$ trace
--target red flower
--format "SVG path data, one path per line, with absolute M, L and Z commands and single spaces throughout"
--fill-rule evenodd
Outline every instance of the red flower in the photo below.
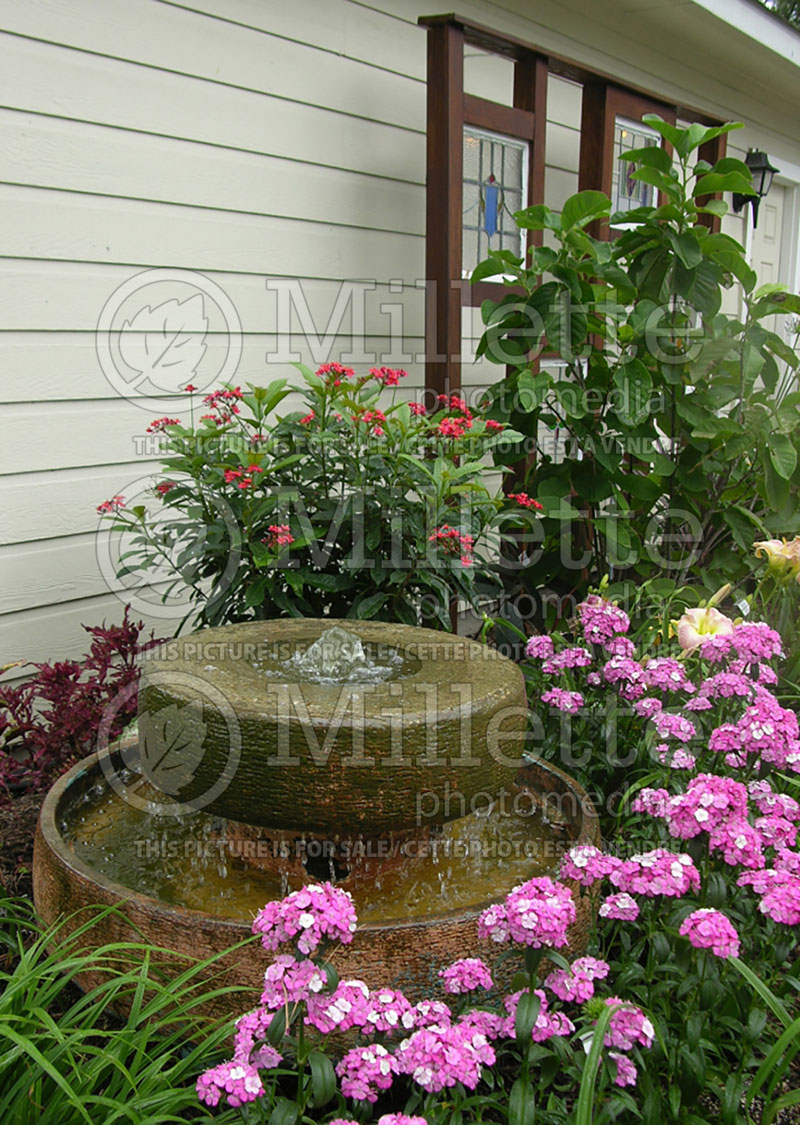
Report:
M 124 496 L 115 496 L 97 506 L 97 510 L 99 513 L 106 514 L 116 511 L 125 506 Z
M 164 417 L 154 420 L 147 429 L 146 432 L 149 433 L 165 432 L 167 427 L 181 424 L 179 419 Z
M 315 411 L 311 410 L 308 414 L 299 420 L 299 424 L 307 424 L 311 422 L 315 417 Z
M 213 392 L 203 398 L 203 403 L 216 411 L 219 416 L 213 419 L 219 424 L 223 424 L 231 420 L 234 415 L 240 413 L 240 408 L 234 401 L 243 397 L 240 387 L 230 389 L 224 388 Z
M 197 387 L 190 383 L 184 388 L 185 392 L 190 393 L 197 391 Z
M 321 377 L 332 375 L 340 377 L 338 380 L 333 380 L 334 385 L 340 385 L 341 381 L 341 377 L 348 378 L 354 376 L 354 369 L 342 365 L 336 362 L 324 364 L 317 369 L 316 374 Z
M 509 494 L 508 499 L 515 501 L 521 506 L 530 509 L 543 510 L 543 505 L 536 500 L 531 498 L 524 492 Z
M 156 485 L 156 492 L 163 497 L 165 495 L 176 486 L 176 482 L 172 481 L 165 481 Z
M 294 542 L 294 538 L 289 529 L 289 525 L 268 525 L 269 536 L 260 540 L 264 543 L 273 548 L 277 548 L 282 546 L 286 546 Z
M 485 423 L 486 429 L 492 431 L 501 431 L 505 429 L 504 424 L 498 422 L 492 419 L 487 419 Z
M 434 530 L 428 540 L 434 542 L 448 555 L 459 555 L 462 565 L 468 566 L 473 564 L 474 537 L 459 533 L 457 529 L 445 524 Z
M 400 379 L 407 376 L 408 373 L 402 369 L 395 369 L 383 366 L 379 368 L 374 368 L 370 370 L 370 375 L 380 382 L 385 387 L 398 385 Z
M 465 418 L 444 418 L 437 428 L 437 432 L 444 437 L 459 438 L 464 436 L 465 430 L 472 427 L 472 423 L 471 419 Z
M 417 402 L 410 402 L 409 407 L 412 415 L 417 416 L 422 416 L 426 414 L 426 408 L 424 404 Z

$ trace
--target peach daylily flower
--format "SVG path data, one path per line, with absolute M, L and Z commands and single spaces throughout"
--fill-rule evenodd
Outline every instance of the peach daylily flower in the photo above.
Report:
M 769 570 L 774 576 L 789 579 L 796 577 L 800 582 L 800 535 L 789 541 L 785 539 L 771 539 L 754 543 L 754 551 L 757 557 L 766 556 Z
M 732 620 L 727 617 L 714 607 L 698 607 L 687 610 L 675 624 L 678 640 L 683 650 L 689 653 L 698 647 L 703 640 L 714 635 L 725 635 L 733 632 L 734 624 Z

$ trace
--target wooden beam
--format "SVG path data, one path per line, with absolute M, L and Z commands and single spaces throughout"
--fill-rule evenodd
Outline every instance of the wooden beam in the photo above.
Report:
M 468 124 L 502 134 L 531 141 L 534 136 L 534 114 L 518 107 L 511 107 L 469 94 L 464 94 L 464 122 Z
M 426 203 L 426 282 L 428 297 L 426 304 L 426 387 L 438 394 L 451 393 L 461 386 L 461 300 L 463 133 L 463 31 L 452 23 L 443 23 L 428 29 L 427 80 L 427 180 Z

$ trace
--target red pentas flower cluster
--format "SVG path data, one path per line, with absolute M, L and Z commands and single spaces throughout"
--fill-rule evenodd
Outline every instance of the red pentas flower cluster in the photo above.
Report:
M 469 566 L 473 564 L 474 538 L 470 535 L 461 533 L 456 529 L 448 525 L 444 525 L 435 529 L 428 539 L 439 547 L 448 555 L 459 555 L 462 565 Z
M 290 531 L 289 525 L 269 525 L 268 529 L 269 535 L 260 541 L 275 549 L 289 545 L 295 541 L 293 536 Z
M 336 362 L 331 362 L 320 366 L 316 371 L 315 374 L 326 381 L 330 385 L 339 387 L 343 380 L 352 378 L 355 374 L 354 369 Z
M 115 496 L 105 501 L 97 506 L 97 512 L 103 514 L 109 514 L 119 510 L 125 506 L 125 501 L 123 496 Z
M 436 431 L 440 436 L 450 438 L 460 438 L 464 436 L 466 431 L 473 428 L 473 414 L 464 398 L 456 395 L 439 394 L 438 399 L 438 411 L 446 411 L 448 416 L 439 423 Z
M 543 510 L 543 506 L 538 500 L 531 498 L 526 492 L 520 492 L 507 495 L 509 499 L 516 502 L 522 507 L 537 510 Z M 487 422 L 487 427 L 489 426 L 489 422 Z
M 154 420 L 151 423 L 147 428 L 146 432 L 150 434 L 162 432 L 166 432 L 167 428 L 181 424 L 179 419 L 164 416 L 164 417 Z
M 226 483 L 236 483 L 239 489 L 244 490 L 252 486 L 254 480 L 254 476 L 263 472 L 262 468 L 256 464 L 251 464 L 244 470 L 224 469 L 223 476 Z
M 407 372 L 403 369 L 396 369 L 383 366 L 382 367 L 370 369 L 370 375 L 385 387 L 394 386 L 398 385 L 401 378 L 407 377 Z
M 237 401 L 243 398 L 242 389 L 238 386 L 233 388 L 225 388 L 212 392 L 203 398 L 203 402 L 213 412 L 202 416 L 202 418 L 209 419 L 220 425 L 227 423 L 236 415 L 240 413 L 240 408 Z

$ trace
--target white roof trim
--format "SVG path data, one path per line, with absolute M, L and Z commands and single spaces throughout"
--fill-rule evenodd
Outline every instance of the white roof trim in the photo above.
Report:
M 774 15 L 753 0 L 690 0 L 695 4 L 786 60 L 800 67 L 800 33 Z

